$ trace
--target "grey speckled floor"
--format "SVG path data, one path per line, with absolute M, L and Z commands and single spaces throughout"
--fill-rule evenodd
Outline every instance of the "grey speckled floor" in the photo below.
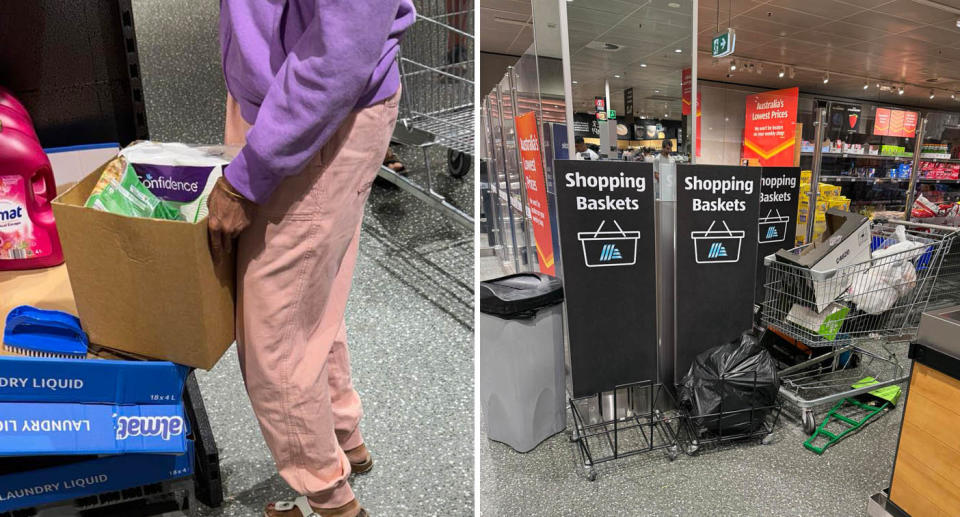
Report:
M 377 463 L 373 471 L 352 481 L 359 500 L 375 516 L 473 515 L 473 236 L 397 189 L 374 186 L 366 212 L 357 267 L 347 317 L 354 380 L 367 413 L 361 426 Z M 225 91 L 220 70 L 217 24 L 219 4 L 216 0 L 133 0 L 150 134 L 158 140 L 210 143 L 222 141 Z M 243 389 L 234 348 L 213 370 L 198 375 L 220 450 L 227 504 L 219 510 L 201 509 L 201 516 L 261 516 L 264 503 L 293 495 L 277 474 Z M 445 176 L 445 150 L 436 148 L 429 155 L 437 174 L 437 189 L 472 213 L 474 184 L 471 177 L 459 180 Z M 402 148 L 395 149 L 418 181 L 425 176 L 422 154 Z
M 682 455 L 672 463 L 661 450 L 600 465 L 596 482 L 587 481 L 574 445 L 565 434 L 556 435 L 524 455 L 503 444 L 487 440 L 481 426 L 478 508 L 480 516 L 489 517 L 510 515 L 539 516 L 630 515 L 735 516 L 831 516 L 844 517 L 866 515 L 866 498 L 889 485 L 902 411 L 902 405 L 818 456 L 801 446 L 807 437 L 790 411 L 785 412 L 769 446 L 754 441 L 704 450 L 694 457 Z M 480 279 L 493 278 L 508 273 L 496 257 L 482 257 L 478 263 Z M 901 358 L 907 353 L 904 346 L 894 349 Z M 816 416 L 821 421 L 825 411 Z

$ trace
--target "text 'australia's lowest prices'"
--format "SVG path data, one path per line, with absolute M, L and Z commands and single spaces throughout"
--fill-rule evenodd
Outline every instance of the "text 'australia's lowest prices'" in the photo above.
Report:
M 601 195 L 605 192 L 613 193 L 619 190 L 627 190 L 625 195 L 606 195 L 602 198 L 596 198 L 585 196 L 576 196 L 577 211 L 630 210 L 640 210 L 640 201 L 631 195 L 632 191 L 641 193 L 646 191 L 645 177 L 629 176 L 622 172 L 616 176 L 602 176 L 584 175 L 579 172 L 572 172 L 565 175 L 565 183 L 567 188 L 587 188 L 596 189 Z
M 773 177 L 761 177 L 762 186 L 767 188 L 777 190 L 789 187 L 791 190 L 796 187 L 797 177 L 792 177 L 777 176 Z M 787 202 L 792 201 L 792 194 L 790 190 L 766 193 L 760 192 L 760 203 Z
M 725 194 L 733 192 L 742 192 L 747 195 L 753 194 L 755 184 L 750 180 L 738 179 L 734 176 L 724 179 L 702 179 L 695 175 L 684 178 L 684 191 L 695 191 L 709 197 L 705 199 L 694 196 L 692 209 L 696 212 L 739 212 L 746 211 L 747 206 L 745 201 L 741 199 L 724 199 Z

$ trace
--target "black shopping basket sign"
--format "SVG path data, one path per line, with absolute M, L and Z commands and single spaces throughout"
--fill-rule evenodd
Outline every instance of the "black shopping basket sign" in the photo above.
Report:
M 695 244 L 695 259 L 698 264 L 715 263 L 733 263 L 739 261 L 741 244 L 746 231 L 738 230 L 730 230 L 725 221 L 721 222 L 726 230 L 713 230 L 715 223 L 714 220 L 706 231 L 691 231 L 691 237 Z
M 617 231 L 601 231 L 606 221 L 602 221 L 595 232 L 578 232 L 577 235 L 582 247 L 585 265 L 591 267 L 630 266 L 636 263 L 637 242 L 640 238 L 640 231 L 624 231 L 615 220 L 613 224 L 617 227 Z
M 776 215 L 772 215 L 773 210 L 768 211 L 768 214 L 758 220 L 758 243 L 767 243 L 780 242 L 784 240 L 787 232 L 787 226 L 790 220 L 790 216 L 781 216 L 777 208 Z

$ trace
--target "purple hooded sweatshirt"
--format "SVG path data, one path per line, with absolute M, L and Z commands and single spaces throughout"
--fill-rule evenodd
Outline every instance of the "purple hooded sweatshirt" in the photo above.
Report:
M 220 31 L 223 70 L 228 90 L 239 104 L 243 118 L 253 126 L 246 136 L 246 145 L 225 171 L 226 178 L 236 190 L 257 203 L 264 203 L 284 178 L 299 173 L 335 132 L 352 111 L 375 104 L 392 96 L 401 85 L 396 56 L 402 34 L 415 21 L 415 10 L 411 0 L 221 0 Z

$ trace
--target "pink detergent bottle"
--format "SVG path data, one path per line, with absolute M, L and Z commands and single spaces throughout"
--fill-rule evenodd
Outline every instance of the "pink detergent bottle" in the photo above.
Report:
M 0 105 L 0 126 L 26 134 L 38 142 L 40 142 L 35 132 L 34 126 L 28 116 L 24 113 L 19 112 L 11 108 Z
M 9 108 L 22 114 L 32 124 L 32 120 L 29 113 L 19 100 L 8 90 L 0 86 L 0 106 Z
M 0 126 L 0 270 L 23 270 L 54 266 L 63 263 L 63 255 L 50 202 L 56 195 L 55 181 L 49 160 L 36 140 L 28 135 L 10 128 Z

